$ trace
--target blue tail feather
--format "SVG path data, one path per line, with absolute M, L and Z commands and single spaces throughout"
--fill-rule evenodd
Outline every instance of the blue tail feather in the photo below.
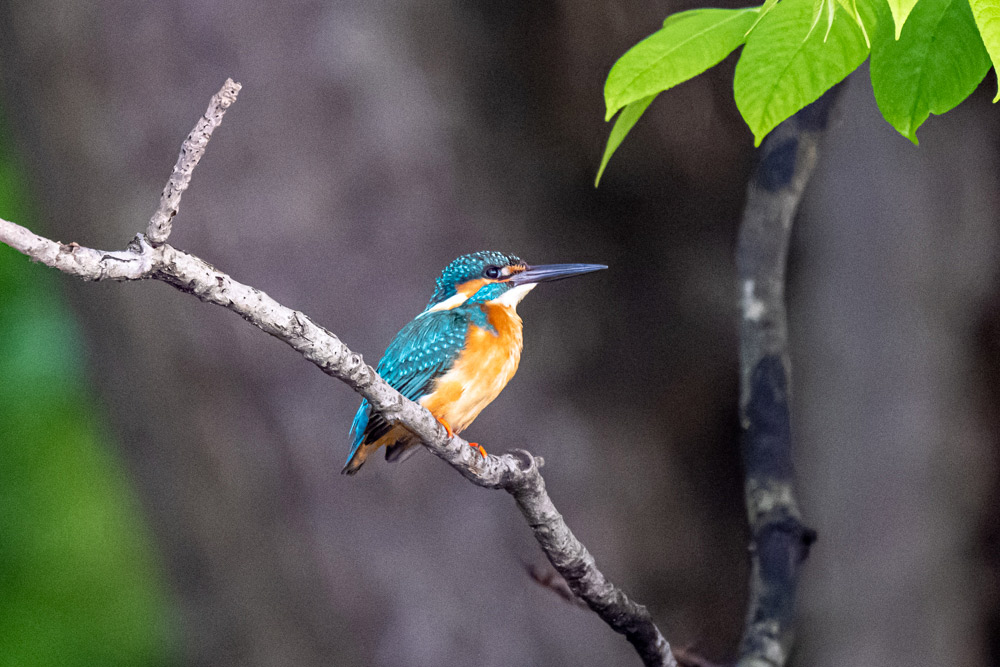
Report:
M 363 399 L 352 423 L 350 434 L 352 438 L 352 446 L 345 465 L 349 464 L 363 442 L 364 434 L 366 428 L 369 420 L 369 404 L 367 399 Z

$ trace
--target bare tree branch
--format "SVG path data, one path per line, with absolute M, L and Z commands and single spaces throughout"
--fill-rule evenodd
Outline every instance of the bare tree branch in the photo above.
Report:
M 220 91 L 213 96 L 205 113 L 192 130 L 182 145 L 178 159 L 161 196 L 161 200 L 148 225 L 146 235 L 148 242 L 154 245 L 166 242 L 171 230 L 172 217 L 177 214 L 181 197 L 188 186 L 194 169 L 200 160 L 215 128 L 219 126 L 227 109 L 235 102 L 242 85 L 228 78 Z
M 741 385 L 740 408 L 746 503 L 751 533 L 751 564 L 749 604 L 738 664 L 742 667 L 784 667 L 794 639 L 794 606 L 798 573 L 817 534 L 803 524 L 794 493 L 789 404 L 789 382 L 790 366 L 784 293 L 786 261 L 793 218 L 817 159 L 818 145 L 836 94 L 837 88 L 777 127 L 765 140 L 751 178 L 737 249 L 737 262 L 741 293 L 740 362 Z
M 523 450 L 483 458 L 459 436 L 450 437 L 428 410 L 402 396 L 338 338 L 303 313 L 285 307 L 260 290 L 238 282 L 202 260 L 165 243 L 182 194 L 214 128 L 241 87 L 230 80 L 212 100 L 207 113 L 188 137 L 147 232 L 149 237 L 139 233 L 124 251 L 108 252 L 47 240 L 12 222 L 0 220 L 0 240 L 34 260 L 88 281 L 159 279 L 204 301 L 229 309 L 267 333 L 288 344 L 325 373 L 346 383 L 392 422 L 402 423 L 423 441 L 432 452 L 478 486 L 510 492 L 548 558 L 573 591 L 614 630 L 626 636 L 647 666 L 676 667 L 676 663 L 668 645 L 645 607 L 634 602 L 604 577 L 584 545 L 574 536 L 546 492 L 544 480 L 539 470 L 544 461 Z

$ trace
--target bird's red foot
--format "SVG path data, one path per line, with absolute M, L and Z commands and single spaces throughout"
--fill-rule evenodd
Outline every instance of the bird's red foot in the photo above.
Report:
M 453 437 L 456 435 L 446 420 L 435 416 L 435 419 L 445 428 L 447 433 L 449 437 Z M 475 449 L 477 449 L 481 456 L 485 459 L 487 455 L 484 448 L 477 443 L 471 443 L 470 441 L 469 445 Z
M 435 416 L 435 418 L 446 430 L 447 434 L 450 438 L 456 435 L 448 423 L 443 419 Z

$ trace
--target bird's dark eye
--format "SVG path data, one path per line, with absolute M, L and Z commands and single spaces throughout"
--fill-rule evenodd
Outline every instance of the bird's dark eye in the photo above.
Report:
M 483 275 L 487 278 L 492 279 L 496 279 L 500 277 L 501 273 L 501 269 L 496 266 L 489 266 L 484 270 Z

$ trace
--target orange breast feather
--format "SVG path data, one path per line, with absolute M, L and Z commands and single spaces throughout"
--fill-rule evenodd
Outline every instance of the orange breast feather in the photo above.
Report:
M 464 350 L 450 370 L 436 381 L 433 391 L 420 402 L 437 417 L 446 421 L 456 433 L 466 429 L 483 409 L 496 398 L 517 370 L 523 345 L 522 322 L 512 307 L 486 304 L 484 308 L 494 331 L 474 326 L 469 329 Z

